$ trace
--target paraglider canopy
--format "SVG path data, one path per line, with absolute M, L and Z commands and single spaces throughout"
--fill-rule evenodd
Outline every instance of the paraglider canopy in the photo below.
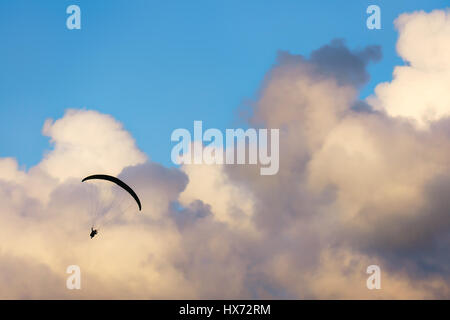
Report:
M 90 180 L 106 180 L 114 183 L 122 188 L 126 191 L 133 197 L 137 204 L 140 212 L 142 208 L 141 203 L 139 198 L 132 188 L 130 187 L 125 183 L 119 179 L 115 177 L 109 175 L 99 174 L 95 174 L 97 175 L 92 175 L 85 178 L 81 181 L 84 182 Z

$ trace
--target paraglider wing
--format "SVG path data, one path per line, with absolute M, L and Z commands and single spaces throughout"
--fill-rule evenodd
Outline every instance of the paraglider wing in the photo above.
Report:
M 125 183 L 119 179 L 115 177 L 108 175 L 98 174 L 100 175 L 92 175 L 85 178 L 81 181 L 84 182 L 90 180 L 96 180 L 94 179 L 101 180 L 106 180 L 112 182 L 116 184 L 125 190 L 134 198 L 138 205 L 139 209 L 140 212 L 141 210 L 141 203 L 139 198 L 132 188 L 130 187 Z

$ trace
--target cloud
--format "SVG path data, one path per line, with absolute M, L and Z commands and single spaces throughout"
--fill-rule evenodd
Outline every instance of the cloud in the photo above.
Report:
M 383 111 L 393 117 L 398 117 L 410 120 L 420 129 L 427 129 L 431 122 L 450 116 L 450 92 L 447 87 L 450 80 L 450 31 L 450 12 L 446 10 L 436 10 L 430 13 L 418 12 L 402 15 L 395 20 L 395 25 L 399 32 L 397 47 L 398 54 L 405 60 L 406 64 L 395 68 L 392 81 L 380 84 L 376 87 L 374 96 L 368 98 L 368 102 L 375 108 Z
M 358 100 L 358 89 L 368 80 L 367 65 L 380 59 L 380 48 L 373 46 L 353 51 L 339 39 L 313 52 L 309 58 L 284 52 L 280 53 L 276 63 L 266 76 L 253 106 L 249 125 L 280 129 L 280 169 L 277 175 L 262 177 L 254 166 L 208 165 L 186 165 L 180 168 L 167 168 L 152 161 L 138 149 L 131 135 L 111 116 L 88 110 L 70 110 L 60 119 L 47 121 L 42 132 L 50 137 L 53 147 L 35 167 L 25 172 L 11 157 L 0 160 L 0 298 L 164 299 L 231 298 L 307 298 L 410 299 L 448 298 L 450 294 L 449 254 L 450 228 L 447 196 L 449 191 L 450 121 L 445 115 L 447 93 L 435 91 L 433 95 L 422 94 L 436 84 L 424 81 L 414 82 L 414 124 L 404 120 L 412 114 L 396 114 L 394 110 L 406 110 L 402 96 L 410 77 L 395 77 L 391 83 L 379 85 L 374 96 L 363 103 Z M 446 11 L 400 15 L 396 23 L 399 33 L 398 51 L 410 64 L 404 67 L 407 73 L 422 72 L 430 79 L 444 79 L 450 50 L 443 39 L 449 24 Z M 103 172 L 119 176 L 136 189 L 142 200 L 142 213 L 122 205 L 113 208 L 99 220 L 100 234 L 92 241 L 88 235 L 94 219 L 81 177 L 96 172 Z M 373 264 L 380 265 L 382 274 L 382 291 L 366 290 L 366 267 Z M 68 291 L 65 286 L 67 265 L 80 265 L 82 274 L 82 290 Z M 441 114 L 431 120 L 423 120 L 421 101 L 426 97 Z M 436 60 L 430 60 L 428 48 L 434 48 Z M 427 44 L 417 47 L 412 38 Z M 102 193 L 94 193 L 90 197 L 101 199 Z
M 189 178 L 189 183 L 186 188 L 180 196 L 180 203 L 185 206 L 197 200 L 201 200 L 208 204 L 214 213 L 214 218 L 218 221 L 223 222 L 235 228 L 242 228 L 248 231 L 255 231 L 251 222 L 252 217 L 254 213 L 252 194 L 249 189 L 234 183 L 230 179 L 226 173 L 224 166 L 216 165 L 214 166 L 202 164 L 204 165 L 188 165 L 184 166 L 183 170 Z
M 136 148 L 134 140 L 128 132 L 124 130 L 121 124 L 111 117 L 94 111 L 68 110 L 63 118 L 56 121 L 46 120 L 43 130 L 43 134 L 51 138 L 54 149 L 48 153 L 39 165 L 41 169 L 52 177 L 63 180 L 85 176 L 93 172 L 105 172 L 115 175 L 119 174 L 124 167 L 140 164 L 146 161 L 146 156 Z
M 332 76 L 337 80 L 338 84 L 343 85 L 350 84 L 355 86 L 359 86 L 364 84 L 371 78 L 366 68 L 369 62 L 376 62 L 380 60 L 382 56 L 380 46 L 369 46 L 359 51 L 351 52 L 345 45 L 344 39 L 335 39 L 328 45 L 326 45 L 311 53 L 310 62 L 314 64 L 319 74 L 327 76 Z

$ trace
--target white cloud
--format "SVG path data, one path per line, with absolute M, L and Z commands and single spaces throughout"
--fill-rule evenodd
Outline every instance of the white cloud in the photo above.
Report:
M 449 88 L 450 78 L 450 11 L 436 10 L 430 13 L 420 12 L 401 15 L 394 23 L 399 32 L 399 38 L 397 44 L 397 50 L 399 54 L 408 64 L 403 66 L 397 66 L 394 71 L 392 82 L 379 84 L 376 88 L 374 96 L 368 98 L 368 102 L 377 109 L 384 110 L 389 116 L 400 117 L 413 121 L 418 128 L 425 129 L 434 121 L 450 116 L 450 92 Z
M 146 162 L 146 156 L 136 148 L 134 140 L 128 132 L 123 129 L 122 125 L 110 116 L 93 111 L 73 110 L 68 110 L 64 118 L 55 121 L 47 120 L 43 129 L 43 134 L 50 137 L 55 148 L 48 153 L 39 165 L 40 168 L 51 176 L 60 180 L 65 180 L 69 178 L 79 178 L 95 172 L 103 172 L 115 175 L 119 174 L 124 167 L 135 165 Z
M 441 85 L 417 80 L 412 114 L 396 109 L 414 73 L 423 73 L 435 81 L 447 76 L 449 46 L 441 43 L 447 34 L 448 14 L 438 11 L 430 14 L 416 13 L 399 17 L 397 23 L 400 33 L 399 52 L 412 63 L 405 69 L 407 74 L 377 88 L 377 96 L 370 101 L 387 114 L 351 110 L 358 98 L 357 88 L 367 76 L 365 66 L 379 55 L 373 47 L 353 53 L 340 42 L 318 49 L 311 60 L 284 53 L 266 78 L 249 123 L 280 129 L 280 172 L 273 176 L 261 176 L 256 166 L 224 166 L 191 165 L 169 169 L 150 161 L 137 147 L 132 137 L 116 119 L 95 111 L 69 110 L 62 119 L 46 121 L 43 133 L 51 138 L 54 147 L 39 164 L 27 171 L 20 169 L 15 159 L 0 159 L 0 298 L 310 298 L 432 298 L 449 296 L 447 235 L 450 228 L 445 194 L 450 193 L 450 180 L 446 175 L 450 167 L 450 124 L 443 119 L 448 106 L 448 92 L 419 95 Z M 135 188 L 142 200 L 143 209 L 140 213 L 113 209 L 94 240 L 88 239 L 92 220 L 81 178 L 96 171 L 118 175 Z M 425 125 L 420 99 L 431 100 L 441 121 L 424 131 L 418 130 L 396 117 L 414 117 L 421 127 Z M 382 271 L 382 290 L 374 293 L 365 289 L 367 265 L 379 264 Z M 82 272 L 82 291 L 68 291 L 65 286 L 67 265 L 79 264 Z M 436 51 L 435 61 L 428 61 L 428 48 L 416 48 L 411 32 Z M 348 68 L 335 68 L 341 59 L 350 62 Z

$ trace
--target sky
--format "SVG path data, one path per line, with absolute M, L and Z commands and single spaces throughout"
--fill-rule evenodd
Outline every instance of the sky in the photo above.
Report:
M 0 76 L 0 299 L 450 299 L 450 217 L 449 212 L 450 164 L 450 11 L 445 1 L 380 1 L 382 30 L 367 30 L 366 23 L 368 2 L 272 2 L 242 1 L 153 4 L 149 1 L 9 2 L 0 2 L 1 71 Z M 183 164 L 176 167 L 171 161 L 171 133 L 178 128 L 192 130 L 193 120 L 202 120 L 205 127 L 223 129 L 237 126 L 279 129 L 279 170 L 272 175 L 260 175 L 261 164 Z M 110 184 L 99 186 L 80 182 L 81 178 L 94 173 L 106 173 L 126 181 L 141 198 L 142 212 L 128 205 L 129 197 L 111 207 L 108 202 L 118 200 Z M 77 3 L 81 9 L 81 30 L 66 29 L 66 6 Z M 68 267 L 76 265 L 81 269 L 81 288 L 73 290 L 67 287 Z M 381 271 L 381 289 L 369 290 L 367 267 L 377 265 Z M 88 238 L 92 226 L 100 230 L 94 239 Z
M 48 2 L 0 1 L 0 36 L 2 40 L 0 84 L 2 91 L 0 98 L 0 157 L 16 157 L 22 167 L 29 168 L 36 164 L 50 147 L 47 137 L 36 135 L 47 118 L 60 118 L 68 108 L 82 108 L 93 109 L 110 114 L 120 120 L 135 138 L 139 147 L 153 159 L 167 166 L 173 165 L 170 159 L 170 133 L 177 128 L 192 128 L 194 120 L 202 120 L 205 127 L 223 129 L 246 125 L 239 117 L 239 109 L 255 99 L 265 74 L 273 65 L 279 50 L 307 56 L 315 49 L 335 38 L 343 38 L 349 47 L 354 49 L 372 45 L 380 45 L 383 57 L 378 63 L 367 66 L 371 79 L 360 92 L 362 98 L 371 94 L 376 84 L 391 79 L 393 66 L 403 63 L 394 49 L 397 35 L 392 22 L 402 12 L 443 8 L 447 2 L 443 0 L 419 1 L 377 1 L 382 10 L 382 30 L 368 30 L 366 25 L 368 1 L 265 1 L 263 5 L 258 1 L 172 1 L 167 3 L 154 1 L 111 1 L 106 5 L 104 1 L 68 1 Z M 66 8 L 73 3 L 79 5 L 82 13 L 82 30 L 66 29 Z

